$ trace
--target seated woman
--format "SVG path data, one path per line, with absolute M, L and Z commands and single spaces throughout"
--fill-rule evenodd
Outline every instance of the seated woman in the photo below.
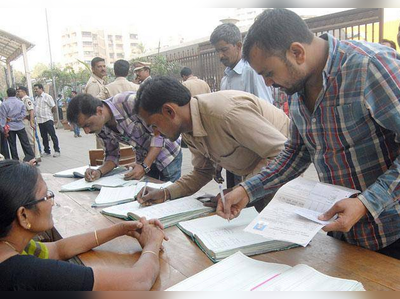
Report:
M 159 273 L 159 253 L 163 240 L 167 240 L 161 224 L 158 220 L 146 220 L 125 222 L 93 232 L 64 239 L 51 243 L 36 243 L 31 241 L 34 236 L 53 227 L 53 222 L 51 213 L 54 202 L 54 194 L 47 187 L 37 168 L 28 164 L 13 160 L 0 161 L 0 290 L 131 290 L 149 290 L 154 283 Z M 132 236 L 138 240 L 143 249 L 141 256 L 132 268 L 91 268 L 62 261 L 89 250 L 103 243 L 123 235 Z

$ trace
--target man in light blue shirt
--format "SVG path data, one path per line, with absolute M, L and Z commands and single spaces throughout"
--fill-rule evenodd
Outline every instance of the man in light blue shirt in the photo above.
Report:
M 210 38 L 210 41 L 215 48 L 219 56 L 220 60 L 226 67 L 224 74 L 225 74 L 221 81 L 221 90 L 238 90 L 248 92 L 273 104 L 273 99 L 270 88 L 266 86 L 262 77 L 255 72 L 247 62 L 241 59 L 242 53 L 242 36 L 239 29 L 236 25 L 229 23 L 225 24 L 222 24 L 215 28 Z
M 24 161 L 29 161 L 34 158 L 34 154 L 29 142 L 28 138 L 23 121 L 26 115 L 26 109 L 24 103 L 20 100 L 16 98 L 16 90 L 12 88 L 7 89 L 7 94 L 8 98 L 0 107 L 0 126 L 2 133 L 7 123 L 9 125 L 8 140 L 10 147 L 11 155 L 13 160 L 19 160 L 16 142 L 16 136 L 18 135 L 21 145 L 25 155 Z

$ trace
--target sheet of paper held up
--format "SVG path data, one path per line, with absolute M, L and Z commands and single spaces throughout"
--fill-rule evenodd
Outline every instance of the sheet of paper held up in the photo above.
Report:
M 245 231 L 257 234 L 269 238 L 295 243 L 304 246 L 306 246 L 321 228 L 326 224 L 315 221 L 319 215 L 323 213 L 333 206 L 335 202 L 360 192 L 359 191 L 350 189 L 344 187 L 331 185 L 309 180 L 300 177 L 289 182 L 280 188 L 268 206 L 246 227 Z M 311 221 L 306 218 L 311 218 Z

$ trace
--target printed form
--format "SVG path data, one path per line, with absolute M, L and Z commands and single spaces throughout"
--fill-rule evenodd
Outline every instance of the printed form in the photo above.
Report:
M 328 210 L 336 202 L 342 199 L 347 198 L 354 194 L 359 193 L 359 191 L 350 189 L 344 187 L 331 185 L 309 180 L 300 177 L 289 182 L 280 188 L 272 200 L 257 217 L 246 227 L 245 231 L 276 240 L 280 240 L 295 243 L 305 247 L 322 227 L 330 222 L 320 222 L 317 217 Z

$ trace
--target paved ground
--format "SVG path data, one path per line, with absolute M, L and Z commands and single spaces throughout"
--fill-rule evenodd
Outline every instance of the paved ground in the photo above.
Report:
M 89 164 L 89 158 L 88 151 L 95 148 L 95 135 L 85 135 L 81 129 L 82 137 L 80 138 L 74 138 L 73 131 L 68 131 L 60 128 L 56 130 L 56 132 L 59 139 L 61 151 L 61 156 L 56 158 L 50 157 L 43 157 L 39 167 L 42 173 L 54 173 L 71 168 L 78 167 Z M 182 173 L 183 175 L 188 173 L 192 170 L 191 159 L 191 155 L 188 149 L 183 149 L 183 158 Z M 218 193 L 218 185 L 213 181 L 202 188 L 202 191 L 213 194 Z M 304 177 L 315 180 L 319 180 L 314 167 L 312 166 L 304 173 Z M 22 149 L 19 147 L 20 158 L 23 157 Z M 50 140 L 50 144 L 52 148 L 52 143 Z

